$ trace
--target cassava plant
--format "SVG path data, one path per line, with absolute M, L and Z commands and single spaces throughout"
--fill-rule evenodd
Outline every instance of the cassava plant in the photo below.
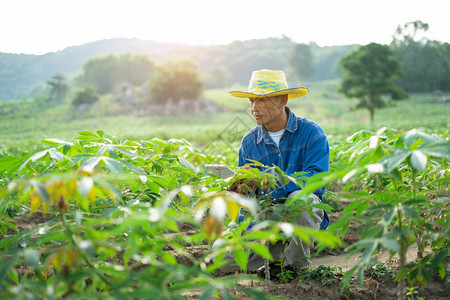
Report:
M 422 283 L 432 280 L 433 272 L 442 278 L 446 275 L 445 262 L 448 258 L 449 216 L 447 186 L 446 178 L 449 174 L 450 144 L 443 138 L 416 130 L 400 133 L 382 127 L 377 133 L 359 132 L 348 139 L 336 160 L 346 159 L 352 164 L 343 179 L 346 184 L 343 190 L 348 192 L 346 196 L 355 199 L 344 211 L 340 220 L 330 226 L 330 230 L 343 233 L 352 220 L 362 222 L 364 230 L 360 231 L 360 240 L 348 247 L 352 254 L 362 251 L 361 261 L 343 277 L 343 286 L 348 283 L 353 273 L 357 271 L 360 283 L 362 283 L 364 267 L 376 262 L 376 255 L 381 251 L 388 251 L 391 256 L 399 255 L 399 272 L 395 279 L 398 280 L 398 299 L 406 299 L 406 280 L 411 284 L 415 281 Z M 408 251 L 413 245 L 417 245 L 418 255 L 414 262 L 408 263 L 406 256 Z
M 214 297 L 232 298 L 230 286 L 258 299 L 266 299 L 263 293 L 235 285 L 234 278 L 216 278 L 211 273 L 221 265 L 220 253 L 216 254 L 218 261 L 212 261 L 209 250 L 195 257 L 189 252 L 191 247 L 209 247 L 209 243 L 220 236 L 226 238 L 239 265 L 245 270 L 249 251 L 254 251 L 267 258 L 271 258 L 265 243 L 295 235 L 308 240 L 317 235 L 315 231 L 275 220 L 262 222 L 251 231 L 245 230 L 250 221 L 258 219 L 259 205 L 254 198 L 248 198 L 226 191 L 227 182 L 202 171 L 201 164 L 210 159 L 186 141 L 153 139 L 148 141 L 119 140 L 100 131 L 95 133 L 84 131 L 72 142 L 47 138 L 39 151 L 17 155 L 7 155 L 0 158 L 0 165 L 2 184 L 0 191 L 1 234 L 0 245 L 0 289 L 5 296 L 19 298 L 32 298 L 38 295 L 50 299 L 74 297 L 149 298 L 156 296 L 163 299 L 181 299 L 190 291 L 201 289 L 204 299 Z M 277 178 L 256 168 L 248 172 L 241 170 L 240 176 L 246 180 L 255 180 L 263 189 Z M 222 233 L 232 220 L 236 221 L 241 208 L 249 212 L 249 218 L 232 234 Z M 338 240 L 331 234 L 324 233 L 317 238 L 331 248 Z M 195 230 L 195 234 L 181 234 L 181 224 L 190 224 Z M 34 216 L 40 220 L 33 226 L 24 228 L 21 222 Z
M 15 298 L 32 298 L 38 295 L 50 299 L 82 296 L 87 298 L 112 297 L 151 298 L 157 296 L 163 299 L 184 298 L 185 293 L 199 287 L 204 289 L 204 294 L 213 297 L 230 297 L 228 287 L 235 284 L 233 280 L 216 278 L 209 272 L 207 254 L 198 259 L 191 255 L 185 245 L 202 245 L 213 229 L 208 223 L 206 227 L 190 213 L 193 205 L 200 198 L 221 198 L 228 202 L 236 201 L 228 195 L 215 194 L 218 188 L 217 180 L 193 165 L 199 165 L 204 155 L 186 141 L 176 140 L 165 141 L 156 139 L 148 141 L 118 140 L 103 133 L 81 132 L 74 143 L 53 139 L 44 140 L 48 148 L 18 157 L 6 156 L 0 160 L 1 175 L 7 184 L 0 189 L 1 228 L 0 253 L 2 260 L 0 267 L 0 288 L 3 295 Z M 187 222 L 199 229 L 196 235 L 181 235 L 179 225 Z M 41 221 L 29 228 L 22 228 L 20 221 L 37 214 Z M 259 299 L 266 298 L 259 292 L 238 287 L 243 291 Z M 178 259 L 185 256 L 189 263 L 179 265 Z M 230 204 L 230 210 L 237 205 Z M 246 202 L 238 204 L 245 207 Z

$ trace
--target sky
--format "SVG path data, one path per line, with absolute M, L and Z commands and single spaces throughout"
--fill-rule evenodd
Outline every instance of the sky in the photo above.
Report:
M 159 42 L 172 42 L 199 45 L 227 44 L 234 41 L 286 36 L 298 43 L 314 42 L 321 46 L 376 43 L 389 44 L 398 25 L 418 20 L 428 24 L 429 28 L 426 38 L 450 43 L 450 21 L 447 0 L 308 0 L 124 0 L 0 0 L 0 52 L 13 53 L 40 54 L 62 50 L 68 47 L 104 39 L 117 38 L 134 38 Z

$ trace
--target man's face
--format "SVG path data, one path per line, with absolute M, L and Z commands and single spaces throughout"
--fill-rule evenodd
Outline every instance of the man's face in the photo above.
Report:
M 285 113 L 285 106 L 287 102 L 287 95 L 281 95 L 283 96 L 267 97 L 260 97 L 250 98 L 250 106 L 252 114 L 256 121 L 260 125 L 264 125 L 268 130 L 275 127 Z

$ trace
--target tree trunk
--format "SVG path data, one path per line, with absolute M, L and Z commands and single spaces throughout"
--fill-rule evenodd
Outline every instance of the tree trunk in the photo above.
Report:
M 368 109 L 370 110 L 370 120 L 372 125 L 374 125 L 374 117 L 375 109 L 373 108 Z

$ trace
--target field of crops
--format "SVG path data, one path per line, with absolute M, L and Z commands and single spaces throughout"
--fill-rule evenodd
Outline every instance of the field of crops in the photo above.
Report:
M 229 132 L 231 126 L 238 129 L 235 139 L 238 143 L 245 131 L 254 126 L 254 121 L 248 110 L 248 100 L 234 98 L 228 95 L 228 89 L 205 90 L 203 97 L 214 101 L 221 109 L 215 114 L 170 116 L 156 113 L 150 109 L 141 108 L 128 111 L 110 95 L 104 96 L 88 110 L 78 111 L 68 103 L 42 103 L 27 99 L 10 103 L 0 103 L 0 147 L 22 147 L 29 149 L 35 147 L 45 138 L 73 139 L 79 131 L 87 130 L 92 131 L 102 130 L 114 136 L 139 140 L 156 137 L 164 139 L 186 139 L 200 147 L 212 141 L 217 140 L 219 135 L 225 131 Z M 306 85 L 310 88 L 310 93 L 304 97 L 290 101 L 288 105 L 296 114 L 316 121 L 323 127 L 328 136 L 343 139 L 361 129 L 376 130 L 382 127 L 395 128 L 404 130 L 425 128 L 431 130 L 448 130 L 450 109 L 448 103 L 437 103 L 438 97 L 424 94 L 411 95 L 410 99 L 394 102 L 392 106 L 377 110 L 374 125 L 370 124 L 368 111 L 351 109 L 357 102 L 346 99 L 335 91 L 339 81 L 317 82 Z M 246 89 L 246 87 L 233 87 L 233 89 Z
M 443 115 L 447 106 L 441 105 L 432 118 L 424 116 L 424 109 L 435 110 L 423 96 L 411 99 L 418 108 L 423 101 L 422 114 L 403 103 L 402 107 L 409 118 L 394 117 L 391 110 L 378 112 L 377 123 L 398 124 L 398 130 L 388 126 L 369 131 L 365 112 L 351 113 L 347 111 L 348 105 L 323 90 L 321 95 L 292 106 L 296 112 L 318 120 L 330 135 L 331 152 L 330 171 L 312 177 L 288 176 L 277 168 L 254 165 L 252 169 L 239 169 L 231 180 L 225 180 L 207 171 L 204 164 L 223 162 L 235 168 L 239 138 L 252 123 L 243 104 L 214 116 L 170 117 L 133 119 L 120 115 L 102 119 L 94 109 L 84 120 L 68 120 L 66 129 L 51 120 L 61 120 L 64 107 L 45 108 L 46 115 L 30 114 L 27 120 L 8 114 L 9 123 L 2 119 L 0 158 L 0 296 L 6 299 L 187 299 L 266 299 L 271 297 L 345 299 L 375 297 L 389 299 L 398 292 L 386 294 L 382 284 L 395 284 L 401 295 L 416 298 L 436 299 L 448 297 L 449 245 L 449 199 L 448 185 L 450 148 L 447 116 Z M 319 266 L 298 277 L 285 272 L 272 282 L 259 281 L 255 275 L 246 271 L 250 250 L 270 260 L 267 244 L 282 241 L 293 236 L 315 244 L 315 257 L 327 253 L 359 253 L 357 264 L 344 272 L 333 266 Z M 263 195 L 255 199 L 226 191 L 235 180 L 253 181 L 261 190 L 270 189 L 274 184 L 294 182 L 305 196 L 323 185 L 327 187 L 324 203 L 314 205 L 295 198 L 283 205 L 269 206 Z M 311 210 L 315 207 L 329 211 L 333 221 L 326 232 L 293 225 L 286 211 Z M 225 263 L 224 257 L 230 250 L 243 273 L 216 276 L 215 270 Z M 397 262 L 394 267 L 376 259 L 380 253 L 386 253 Z M 242 224 L 235 223 L 241 208 L 249 212 L 249 216 Z M 225 240 L 224 246 L 213 252 L 210 245 L 219 237 Z M 97 119 L 97 125 L 113 131 L 91 130 L 89 123 Z M 406 255 L 412 249 L 418 249 L 413 262 L 407 260 Z M 36 127 L 40 124 L 46 137 L 37 137 Z M 338 288 L 329 297 L 326 293 L 333 286 Z M 266 211 L 273 211 L 271 220 L 264 217 Z M 87 128 L 67 137 L 84 124 Z M 3 112 L 13 109 L 9 104 L 2 106 Z M 357 290 L 360 285 L 368 287 L 362 292 Z M 248 230 L 249 223 L 257 224 Z
M 310 241 L 313 237 L 320 249 L 342 247 L 342 239 L 350 222 L 362 223 L 364 227 L 357 242 L 349 245 L 347 250 L 363 252 L 360 262 L 342 277 L 343 291 L 356 271 L 362 283 L 364 269 L 374 263 L 372 255 L 383 250 L 400 256 L 397 280 L 418 284 L 446 277 L 448 258 L 448 182 L 450 147 L 445 137 L 416 130 L 401 133 L 385 128 L 376 132 L 360 131 L 332 147 L 332 171 L 312 177 L 304 183 L 297 177 L 289 177 L 280 171 L 241 170 L 236 177 L 255 181 L 260 188 L 269 188 L 275 181 L 285 182 L 294 181 L 307 194 L 323 185 L 329 186 L 328 203 L 317 205 L 332 212 L 333 201 L 342 197 L 354 199 L 343 211 L 342 216 L 326 231 L 317 231 L 292 225 L 284 216 L 283 209 L 313 209 L 305 201 L 292 201 L 283 206 L 274 220 L 260 220 L 261 213 L 269 208 L 264 206 L 264 199 L 245 198 L 225 190 L 229 183 L 205 171 L 203 164 L 220 161 L 227 154 L 207 155 L 186 141 L 153 139 L 145 141 L 117 140 L 101 132 L 82 132 L 72 141 L 45 139 L 46 149 L 33 153 L 6 153 L 0 158 L 1 209 L 2 215 L 0 244 L 2 259 L 0 274 L 3 294 L 10 297 L 27 298 L 42 294 L 47 299 L 81 297 L 89 298 L 106 297 L 148 298 L 156 296 L 169 299 L 186 297 L 189 292 L 201 290 L 202 299 L 208 299 L 214 295 L 227 298 L 239 291 L 260 299 L 266 296 L 258 290 L 239 285 L 234 277 L 215 277 L 212 272 L 223 263 L 224 248 L 213 256 L 208 245 L 224 232 L 230 222 L 236 219 L 240 208 L 248 210 L 253 217 L 222 235 L 245 273 L 249 250 L 270 258 L 266 243 L 283 240 L 292 235 Z M 414 264 L 405 264 L 404 255 L 412 245 L 417 245 L 420 255 Z M 245 230 L 251 219 L 260 224 L 249 231 Z

